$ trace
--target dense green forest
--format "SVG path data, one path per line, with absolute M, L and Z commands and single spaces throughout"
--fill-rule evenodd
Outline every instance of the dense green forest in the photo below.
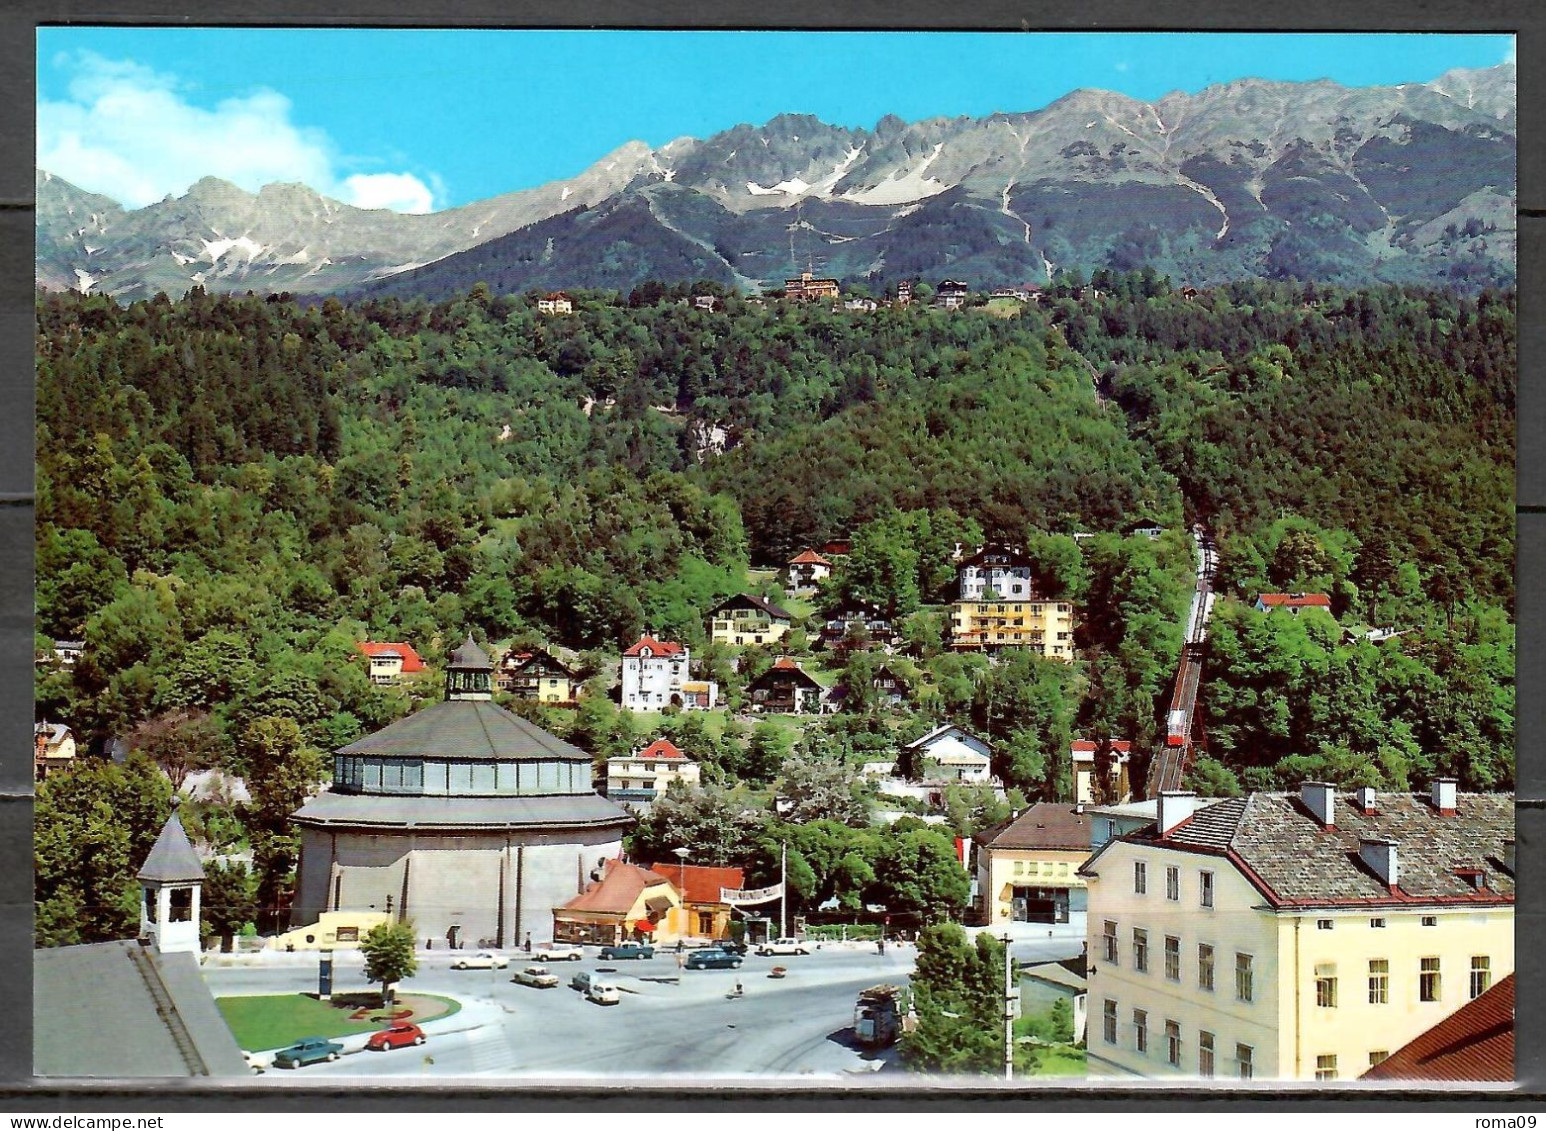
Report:
M 607 660 L 646 627 L 684 640 L 732 700 L 773 657 L 704 645 L 707 610 L 737 591 L 773 593 L 766 573 L 805 546 L 848 536 L 856 545 L 821 604 L 864 599 L 896 616 L 906 645 L 893 662 L 911 687 L 904 710 L 882 711 L 864 690 L 874 657 L 860 651 L 826 664 L 853 692 L 848 715 L 809 728 L 796 744 L 679 719 L 633 721 L 600 698 L 576 712 L 530 711 L 601 758 L 665 728 L 709 765 L 723 789 L 777 782 L 786 757 L 852 761 L 953 717 L 994 737 L 1004 778 L 1029 799 L 1067 790 L 1066 743 L 1076 734 L 1136 738 L 1141 772 L 1176 660 L 1191 581 L 1189 522 L 1210 524 L 1223 554 L 1220 604 L 1203 702 L 1209 754 L 1193 777 L 1208 792 L 1291 785 L 1310 773 L 1404 788 L 1441 769 L 1476 789 L 1513 783 L 1514 295 L 1239 283 L 1183 297 L 1151 271 L 1061 279 L 1042 301 L 1013 311 L 884 309 L 871 314 L 747 301 L 711 283 L 578 293 L 572 317 L 539 316 L 533 295 L 496 295 L 481 286 L 449 302 L 190 296 L 118 306 L 103 297 L 38 296 L 37 628 L 41 638 L 84 639 L 80 663 L 39 665 L 38 716 L 68 722 L 88 744 L 119 736 L 166 765 L 231 765 L 261 783 L 239 835 L 286 861 L 284 805 L 306 786 L 282 771 L 400 716 L 437 688 L 377 688 L 353 654 L 357 639 L 408 640 L 434 664 L 466 630 L 486 641 L 544 640 L 583 650 L 602 690 Z M 1078 663 L 951 654 L 942 639 L 955 541 L 1025 545 L 1048 587 L 1078 603 Z M 1262 589 L 1327 591 L 1336 617 L 1261 615 L 1248 608 Z M 1122 535 L 1139 518 L 1170 528 L 1158 542 Z M 789 647 L 805 654 L 816 622 L 804 622 Z M 681 301 L 696 293 L 722 298 L 713 312 Z

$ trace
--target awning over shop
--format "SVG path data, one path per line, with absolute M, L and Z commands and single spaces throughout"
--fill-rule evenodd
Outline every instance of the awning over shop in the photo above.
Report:
M 661 913 L 667 911 L 674 905 L 672 900 L 667 896 L 662 895 L 647 898 L 645 902 L 646 907 L 652 912 Z
M 656 925 L 647 920 L 637 920 L 633 925 L 636 930 L 648 933 L 656 930 Z

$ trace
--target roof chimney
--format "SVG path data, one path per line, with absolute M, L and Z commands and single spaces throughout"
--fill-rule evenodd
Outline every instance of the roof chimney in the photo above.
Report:
M 1325 830 L 1335 829 L 1335 790 L 1333 785 L 1327 782 L 1307 781 L 1301 784 L 1301 801 Z
M 1376 792 L 1373 787 L 1365 786 L 1356 789 L 1355 796 L 1357 806 L 1365 816 L 1373 815 L 1376 811 Z
M 1181 824 L 1191 818 L 1197 807 L 1197 800 L 1194 792 L 1186 791 L 1173 791 L 1165 790 L 1160 793 L 1157 809 L 1157 827 L 1160 838 L 1167 837 Z
M 1395 889 L 1399 882 L 1398 859 L 1398 842 L 1383 838 L 1360 838 L 1359 859 L 1368 867 L 1391 889 Z
M 1457 780 L 1453 778 L 1439 778 L 1434 781 L 1432 788 L 1432 804 L 1441 816 L 1452 816 L 1456 815 Z
M 1504 847 L 1502 861 L 1511 876 L 1515 874 L 1515 840 L 1511 837 L 1503 842 Z

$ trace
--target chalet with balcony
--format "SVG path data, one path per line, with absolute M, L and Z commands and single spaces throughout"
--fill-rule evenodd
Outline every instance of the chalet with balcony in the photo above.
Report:
M 804 671 L 795 660 L 782 656 L 764 673 L 748 685 L 748 691 L 754 710 L 773 713 L 798 714 L 819 712 L 825 688 L 813 677 Z
M 792 614 L 761 597 L 742 594 L 726 600 L 712 610 L 710 616 L 710 637 L 713 642 L 732 646 L 770 644 L 781 640 L 789 631 L 793 622 Z

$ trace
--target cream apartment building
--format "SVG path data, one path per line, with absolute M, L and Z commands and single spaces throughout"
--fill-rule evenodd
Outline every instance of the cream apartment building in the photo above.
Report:
M 1457 793 L 1453 780 L 1435 782 L 1431 796 L 1341 793 L 1325 783 L 1306 783 L 1299 794 L 1260 794 L 1215 801 L 1169 791 L 1159 798 L 1157 821 L 1109 841 L 1080 870 L 1088 885 L 1089 1061 L 1091 1075 L 1219 1079 L 1352 1080 L 1513 972 L 1514 851 L 1511 796 Z

